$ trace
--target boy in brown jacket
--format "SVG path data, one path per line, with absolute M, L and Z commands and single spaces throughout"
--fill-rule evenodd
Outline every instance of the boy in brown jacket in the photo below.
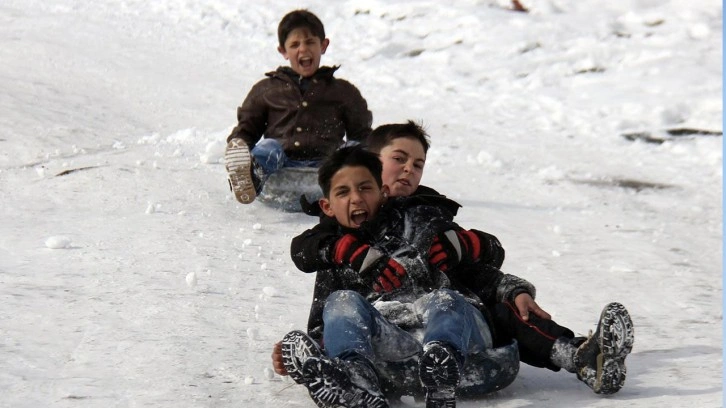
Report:
M 321 159 L 347 141 L 362 142 L 371 131 L 372 115 L 368 109 L 366 101 L 355 86 L 345 80 L 333 77 L 337 67 L 320 66 L 321 58 L 329 44 L 322 22 L 312 13 L 306 10 L 295 10 L 284 16 L 278 26 L 278 50 L 285 59 L 290 61 L 290 67 L 279 67 L 274 71 L 266 73 L 266 78 L 255 84 L 237 111 L 238 124 L 228 137 L 225 158 L 231 189 L 237 200 L 244 204 L 251 203 L 261 191 L 267 176 L 285 167 L 317 167 Z

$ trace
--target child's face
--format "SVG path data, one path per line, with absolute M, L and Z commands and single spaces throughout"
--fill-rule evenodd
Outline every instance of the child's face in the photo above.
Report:
M 413 138 L 403 137 L 392 140 L 392 143 L 382 148 L 380 152 L 380 157 L 382 164 L 382 180 L 384 185 L 388 186 L 391 197 L 406 196 L 411 195 L 419 186 L 423 173 L 426 158 L 426 154 L 422 145 L 419 141 Z
M 329 198 L 321 198 L 320 205 L 325 214 L 336 219 L 338 223 L 345 227 L 352 228 L 358 228 L 363 222 L 374 218 L 385 199 L 387 188 L 381 189 L 368 169 L 362 166 L 345 166 L 336 172 L 332 178 Z
M 304 77 L 310 77 L 316 72 L 320 65 L 321 57 L 325 52 L 329 43 L 327 38 L 322 41 L 311 33 L 309 29 L 305 28 L 297 28 L 290 32 L 285 41 L 284 48 L 278 46 L 278 50 L 286 60 L 290 61 L 291 68 L 298 74 Z

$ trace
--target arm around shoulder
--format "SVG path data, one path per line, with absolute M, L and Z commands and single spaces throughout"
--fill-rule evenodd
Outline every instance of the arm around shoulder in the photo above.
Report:
M 337 224 L 328 222 L 325 218 L 319 224 L 312 228 L 293 238 L 291 244 L 290 252 L 293 262 L 299 270 L 308 273 L 313 272 L 332 267 L 332 263 L 330 253 L 330 248 L 340 236 L 337 226 Z

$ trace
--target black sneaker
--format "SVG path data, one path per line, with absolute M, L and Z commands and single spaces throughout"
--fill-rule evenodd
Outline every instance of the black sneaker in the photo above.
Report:
M 230 188 L 236 198 L 240 203 L 247 204 L 251 203 L 261 191 L 262 185 L 262 174 L 261 170 L 251 155 L 247 144 L 242 139 L 236 138 L 228 142 L 225 154 L 225 166 L 227 170 Z
M 354 408 L 388 408 L 389 404 L 379 389 L 370 389 L 359 385 L 353 382 L 349 370 L 349 366 L 359 363 L 350 363 L 339 360 L 331 360 L 325 357 L 311 357 L 303 364 L 303 375 L 306 381 L 305 385 L 311 397 L 318 407 L 325 408 L 335 408 L 339 407 Z
M 299 330 L 294 330 L 285 335 L 282 340 L 282 356 L 283 364 L 288 374 L 296 383 L 301 384 L 305 382 L 303 375 L 303 365 L 308 358 L 313 357 L 319 357 L 323 356 L 323 352 L 317 342 L 306 333 Z
M 629 314 L 622 304 L 613 302 L 607 305 L 601 314 L 597 329 L 577 350 L 574 360 L 578 378 L 584 382 L 598 394 L 612 394 L 618 391 L 624 385 L 626 374 L 625 359 L 632 349 L 634 341 L 634 333 L 633 324 Z
M 420 380 L 426 392 L 426 408 L 454 408 L 456 405 L 456 387 L 458 386 L 460 378 L 460 364 L 457 360 L 457 354 L 451 348 L 440 342 L 432 342 L 426 344 L 422 355 L 419 360 L 419 374 Z

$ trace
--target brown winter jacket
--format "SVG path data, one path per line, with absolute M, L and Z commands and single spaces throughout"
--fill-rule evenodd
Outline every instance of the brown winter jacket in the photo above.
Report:
M 342 144 L 346 134 L 348 141 L 362 141 L 371 133 L 372 115 L 367 107 L 367 103 L 356 87 L 347 81 L 333 76 L 338 67 L 327 67 L 323 66 L 309 79 L 302 79 L 288 67 L 280 67 L 275 71 L 267 73 L 267 77 L 254 85 L 237 112 L 238 124 L 227 139 L 242 138 L 251 149 L 262 137 L 276 139 L 281 143 L 288 158 L 295 160 L 319 160 Z

